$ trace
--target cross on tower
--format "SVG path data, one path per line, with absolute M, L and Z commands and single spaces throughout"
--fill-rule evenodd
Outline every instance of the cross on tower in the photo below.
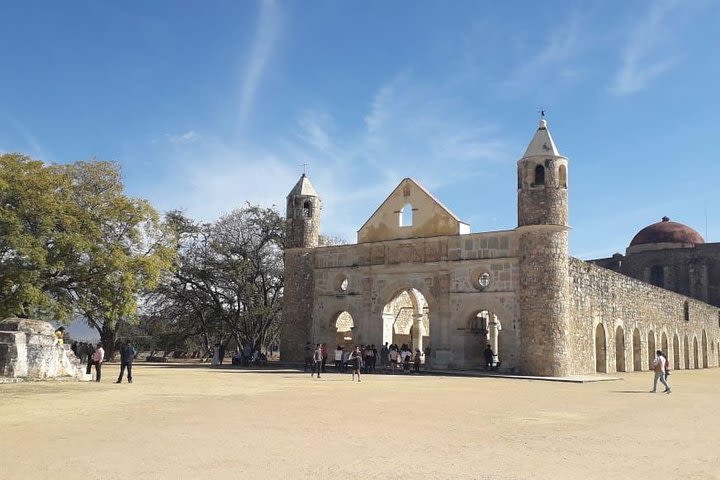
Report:
M 542 119 L 540 120 L 545 119 L 546 111 L 545 109 L 541 107 L 541 109 L 537 112 L 540 114 L 541 118 Z
M 306 167 L 310 165 L 309 164 L 305 162 L 304 161 L 301 165 L 303 168 L 303 175 L 307 174 L 306 173 Z

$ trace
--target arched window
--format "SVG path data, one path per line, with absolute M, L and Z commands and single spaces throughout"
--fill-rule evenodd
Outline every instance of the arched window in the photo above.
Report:
M 664 271 L 663 266 L 657 265 L 651 267 L 650 284 L 663 288 L 665 287 L 664 280 Z
M 400 227 L 410 226 L 414 225 L 413 224 L 413 208 L 411 204 L 407 203 L 401 210 L 400 219 Z
M 562 188 L 567 188 L 567 170 L 565 166 L 566 165 L 560 165 L 558 174 L 559 182 L 559 186 Z
M 538 164 L 535 168 L 534 185 L 536 186 L 541 185 L 545 185 L 545 170 L 543 166 Z
M 684 304 L 684 318 L 686 322 L 689 322 L 690 320 L 689 305 L 688 301 L 685 301 Z
M 303 204 L 303 216 L 306 218 L 312 218 L 312 203 L 308 200 L 306 200 Z

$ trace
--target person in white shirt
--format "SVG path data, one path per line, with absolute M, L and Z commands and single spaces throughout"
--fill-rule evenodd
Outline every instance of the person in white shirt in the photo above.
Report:
M 658 350 L 652 364 L 654 371 L 654 376 L 653 389 L 651 393 L 656 393 L 658 379 L 665 387 L 664 393 L 670 394 L 671 390 L 666 380 L 666 360 L 661 351 Z
M 105 351 L 104 351 L 102 343 L 98 343 L 95 351 L 93 355 L 93 362 L 95 366 L 96 376 L 96 382 L 101 382 L 101 367 L 104 359 L 104 355 Z
M 336 373 L 340 373 L 342 369 L 343 357 L 343 352 L 344 350 L 342 346 L 338 345 L 335 351 L 334 352 L 334 357 L 335 367 Z

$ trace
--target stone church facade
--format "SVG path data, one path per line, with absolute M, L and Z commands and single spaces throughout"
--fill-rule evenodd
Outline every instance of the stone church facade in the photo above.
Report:
M 319 247 L 321 200 L 307 176 L 303 175 L 287 197 L 287 241 L 285 253 L 285 303 L 281 353 L 282 361 L 303 362 L 305 342 L 326 343 L 330 351 L 337 345 L 404 343 L 421 350 L 430 345 L 429 365 L 441 369 L 474 369 L 484 365 L 483 350 L 488 343 L 496 351 L 501 371 L 531 375 L 557 376 L 649 369 L 655 350 L 665 350 L 674 368 L 700 368 L 720 365 L 720 310 L 707 302 L 711 297 L 692 298 L 612 270 L 606 265 L 581 261 L 568 255 L 568 194 L 569 162 L 558 151 L 543 119 L 524 155 L 517 163 L 518 225 L 514 230 L 475 233 L 420 184 L 409 178 L 404 179 L 359 230 L 357 244 Z

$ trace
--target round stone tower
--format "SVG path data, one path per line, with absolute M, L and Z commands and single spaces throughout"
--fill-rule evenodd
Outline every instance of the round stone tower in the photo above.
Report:
M 568 172 L 568 160 L 559 154 L 543 118 L 522 159 L 518 161 L 518 205 L 519 291 L 520 336 L 521 340 L 520 367 L 523 374 L 547 376 L 565 376 L 573 373 L 568 337 L 570 336 L 569 303 L 568 200 L 567 194 Z
M 284 273 L 283 322 L 280 346 L 281 361 L 299 363 L 303 362 L 306 342 L 313 342 L 312 330 L 315 284 L 314 272 L 315 262 L 315 249 L 319 242 L 319 225 L 321 206 L 321 200 L 307 177 L 304 173 L 287 197 L 286 214 L 286 241 L 284 255 Z
M 319 223 L 321 207 L 321 201 L 307 176 L 304 173 L 287 197 L 286 214 L 287 229 L 286 248 L 309 248 L 318 246 L 319 234 Z

